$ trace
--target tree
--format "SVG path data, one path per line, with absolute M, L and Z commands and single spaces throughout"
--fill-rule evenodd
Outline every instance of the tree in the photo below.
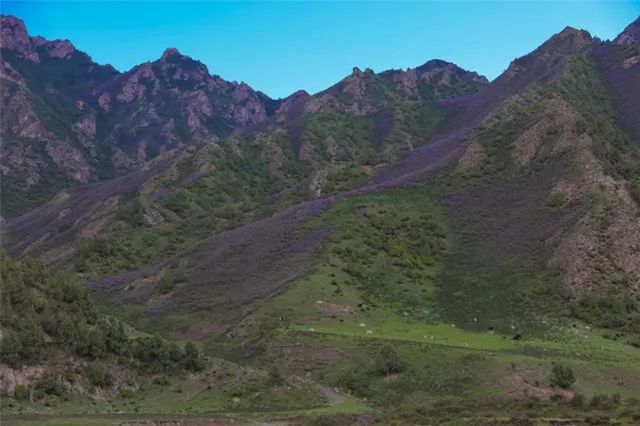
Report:
M 98 323 L 98 327 L 101 329 L 104 336 L 106 351 L 119 355 L 124 355 L 129 353 L 129 340 L 123 325 L 121 322 L 114 319 L 104 317 Z
M 36 313 L 27 313 L 27 319 L 18 332 L 18 338 L 20 342 L 20 351 L 21 359 L 27 362 L 38 361 L 44 356 L 45 342 L 44 335 L 41 325 L 35 321 Z
M 109 380 L 108 372 L 106 368 L 102 363 L 98 362 L 93 362 L 88 365 L 86 369 L 86 377 L 90 384 L 97 387 L 103 387 L 107 385 Z
M 183 364 L 185 368 L 190 369 L 196 371 L 201 370 L 203 367 L 199 352 L 197 348 L 193 343 L 189 341 L 185 344 L 184 348 L 184 352 Z
M 406 367 L 406 363 L 401 358 L 393 347 L 386 344 L 380 351 L 377 358 L 376 363 L 376 367 L 377 371 L 383 374 L 387 375 L 403 371 Z
M 9 365 L 14 368 L 20 367 L 22 364 L 22 345 L 19 338 L 17 333 L 12 330 L 8 330 L 6 335 L 2 341 L 2 345 L 0 345 L 0 354 L 3 362 L 5 362 Z
M 104 356 L 106 350 L 106 346 L 104 334 L 99 327 L 91 327 L 85 323 L 81 323 L 77 331 L 76 349 L 80 355 L 93 359 Z
M 269 370 L 268 377 L 268 384 L 272 386 L 279 386 L 284 385 L 285 381 L 279 370 L 276 366 L 274 366 Z
M 40 380 L 37 386 L 38 390 L 41 396 L 42 393 L 52 395 L 61 395 L 65 392 L 64 388 L 58 379 L 58 378 L 53 375 L 49 374 L 45 374 Z
M 174 287 L 174 283 L 172 278 L 170 272 L 166 271 L 158 281 L 156 287 L 157 291 L 161 294 L 166 294 L 170 292 L 173 288 Z
M 57 336 L 60 342 L 67 344 L 72 344 L 76 339 L 77 331 L 77 327 L 76 325 L 69 315 L 65 313 L 62 317 L 57 330 Z
M 569 367 L 556 363 L 554 363 L 552 368 L 551 385 L 565 389 L 570 387 L 575 382 L 575 378 L 573 370 Z

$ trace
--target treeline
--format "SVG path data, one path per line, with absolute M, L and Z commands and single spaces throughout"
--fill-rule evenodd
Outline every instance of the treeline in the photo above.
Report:
M 70 351 L 82 358 L 93 361 L 112 357 L 122 364 L 134 366 L 151 372 L 167 372 L 184 369 L 197 370 L 203 368 L 203 360 L 196 346 L 191 341 L 182 346 L 167 341 L 158 336 L 129 337 L 123 323 L 115 319 L 99 314 L 89 296 L 87 289 L 74 278 L 63 272 L 49 273 L 39 260 L 29 258 L 19 261 L 0 252 L 0 289 L 2 308 L 0 316 L 4 334 L 0 346 L 0 354 L 3 362 L 15 368 L 25 365 L 43 363 L 55 350 Z

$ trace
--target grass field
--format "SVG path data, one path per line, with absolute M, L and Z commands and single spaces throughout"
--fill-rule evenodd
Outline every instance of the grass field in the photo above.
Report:
M 286 292 L 261 306 L 254 314 L 253 322 L 261 328 L 242 327 L 232 344 L 253 350 L 266 345 L 254 361 L 274 363 L 298 374 L 310 374 L 317 381 L 371 400 L 378 407 L 400 406 L 419 401 L 436 404 L 446 398 L 462 398 L 461 406 L 486 397 L 530 396 L 543 399 L 556 390 L 549 385 L 553 363 L 569 366 L 575 372 L 576 380 L 570 391 L 591 398 L 601 394 L 616 395 L 633 408 L 633 398 L 640 393 L 640 352 L 623 340 L 611 339 L 607 331 L 570 318 L 558 302 L 529 307 L 530 318 L 535 318 L 534 326 L 499 312 L 493 320 L 503 322 L 496 328 L 468 315 L 461 302 L 443 314 L 442 268 L 456 249 L 457 228 L 445 219 L 440 200 L 448 195 L 444 188 L 418 187 L 410 190 L 377 193 L 348 200 L 336 206 L 314 221 L 310 226 L 330 225 L 334 227 L 333 236 L 325 245 L 314 272 L 291 285 Z M 520 297 L 502 299 L 503 312 L 515 312 L 523 296 L 553 299 L 556 295 L 548 289 L 555 285 L 554 277 L 529 274 L 521 278 L 512 294 Z M 406 363 L 405 370 L 391 378 L 374 373 L 376 356 L 384 346 L 392 346 Z M 567 417 L 569 413 L 564 405 L 551 405 L 540 411 Z M 419 264 L 423 274 L 410 275 L 411 265 Z M 403 259 L 404 247 L 411 247 L 412 259 Z M 415 247 L 429 247 L 433 247 L 429 257 Z M 213 352 L 221 346 L 204 344 Z M 394 291 L 386 289 L 386 283 L 394 283 Z M 460 302 L 468 298 L 470 294 L 461 294 Z M 460 321 L 456 322 L 456 312 L 460 312 Z

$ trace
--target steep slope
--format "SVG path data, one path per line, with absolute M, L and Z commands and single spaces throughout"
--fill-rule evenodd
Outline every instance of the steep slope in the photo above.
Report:
M 89 278 L 107 275 L 105 279 L 93 280 L 91 286 L 104 303 L 146 304 L 147 313 L 205 312 L 223 304 L 248 304 L 283 290 L 291 279 L 308 273 L 311 258 L 327 231 L 311 232 L 302 228 L 307 219 L 346 197 L 422 181 L 450 186 L 441 199 L 449 212 L 455 237 L 449 260 L 445 261 L 440 286 L 440 314 L 472 327 L 503 327 L 507 318 L 520 312 L 522 295 L 541 282 L 546 290 L 561 282 L 569 298 L 579 301 L 621 283 L 618 300 L 635 296 L 637 277 L 634 242 L 637 207 L 637 151 L 623 130 L 631 108 L 611 95 L 622 79 L 607 77 L 607 72 L 624 72 L 631 91 L 637 79 L 635 64 L 628 65 L 635 47 L 592 40 L 587 32 L 567 28 L 527 55 L 514 61 L 500 77 L 487 86 L 480 77 L 436 60 L 414 70 L 378 73 L 356 70 L 341 82 L 314 96 L 298 93 L 283 101 L 273 117 L 239 131 L 219 142 L 175 152 L 146 171 L 86 190 L 88 201 L 80 201 L 83 189 L 9 223 L 3 228 L 12 238 L 11 251 L 45 254 L 48 263 L 67 263 Z M 329 188 L 326 176 L 347 166 L 357 174 L 338 175 L 343 185 Z M 152 284 L 165 276 L 178 276 L 162 298 Z M 300 201 L 320 197 L 250 225 L 245 224 Z M 410 151 L 396 163 L 385 161 L 420 143 L 435 130 L 427 143 Z M 494 291 L 496 285 L 505 286 L 491 304 L 482 297 Z M 599 213 L 615 207 L 616 215 L 603 223 Z M 90 197 L 99 188 L 108 188 L 97 205 Z M 302 246 L 300 262 L 283 254 Z M 575 315 L 587 315 L 581 305 L 577 302 Z M 469 293 L 469 298 L 450 297 L 455 292 Z M 250 258 L 243 274 L 233 273 Z M 461 274 L 477 269 L 474 279 Z M 227 247 L 233 239 L 239 240 L 236 249 Z M 451 100 L 446 96 L 472 92 Z M 527 326 L 535 329 L 535 314 Z M 443 174 L 438 171 L 457 162 Z M 87 238 L 78 245 L 78 235 Z M 259 269 L 265 276 L 257 281 Z
M 3 393 L 17 393 L 20 387 L 33 398 L 44 398 L 49 394 L 59 395 L 69 392 L 82 392 L 91 387 L 99 387 L 109 393 L 138 385 L 145 373 L 180 371 L 184 368 L 197 371 L 203 367 L 202 359 L 191 342 L 183 349 L 158 337 L 131 337 L 133 333 L 117 320 L 98 313 L 84 286 L 62 272 L 51 276 L 46 273 L 41 262 L 31 259 L 16 261 L 1 253 L 0 258 L 0 267 L 2 278 L 2 363 L 0 369 L 0 388 Z
M 566 29 L 531 54 L 514 62 L 503 76 L 477 94 L 451 102 L 457 107 L 446 123 L 452 130 L 444 130 L 423 147 L 410 152 L 406 158 L 377 175 L 375 183 L 312 205 L 325 208 L 348 196 L 388 188 L 426 177 L 436 187 L 451 182 L 442 200 L 451 218 L 454 236 L 450 257 L 444 262 L 436 299 L 440 317 L 474 329 L 491 328 L 508 331 L 511 320 L 533 333 L 545 328 L 539 321 L 540 309 L 556 316 L 563 296 L 574 302 L 571 314 L 600 325 L 608 326 L 634 334 L 638 316 L 637 291 L 640 278 L 637 271 L 638 209 L 636 194 L 639 158 L 631 138 L 617 127 L 613 102 L 598 71 L 596 60 L 601 49 L 620 50 L 615 44 L 594 42 L 582 31 Z M 187 273 L 206 266 L 208 259 L 187 255 L 182 257 Z M 238 259 L 249 259 L 253 245 L 264 247 L 269 238 L 264 234 L 260 242 L 244 245 Z M 280 215 L 267 220 L 267 229 L 283 238 Z M 459 166 L 443 175 L 433 172 L 459 159 Z M 215 239 L 198 249 L 208 252 L 221 245 Z M 197 280 L 190 277 L 179 294 L 188 293 Z M 526 310 L 521 305 L 528 298 L 534 298 Z M 295 242 L 293 229 L 284 238 Z M 240 280 L 230 291 L 240 293 Z M 209 289 L 202 288 L 197 294 L 206 295 Z M 469 105 L 481 105 L 471 112 Z
M 234 129 L 264 120 L 277 106 L 277 102 L 243 84 L 231 83 L 210 74 L 204 65 L 178 53 L 175 49 L 167 49 L 159 60 L 137 66 L 125 73 L 119 73 L 113 67 L 95 64 L 88 55 L 79 51 L 67 40 L 48 41 L 40 37 L 30 37 L 22 21 L 16 18 L 2 15 L 2 95 L 3 117 L 0 130 L 3 142 L 2 169 L 3 194 L 13 194 L 2 199 L 3 215 L 10 217 L 40 204 L 65 187 L 111 177 L 140 166 L 165 150 L 189 144 L 196 140 L 216 140 L 227 135 Z
M 189 400 L 190 410 L 212 412 L 231 408 L 258 409 L 267 400 L 271 408 L 289 409 L 323 405 L 324 398 L 319 386 L 309 380 L 248 368 L 222 360 L 203 356 L 198 348 L 191 342 L 180 345 L 157 336 L 144 335 L 112 317 L 99 313 L 90 298 L 86 288 L 64 273 L 48 274 L 40 261 L 32 259 L 17 261 L 0 252 L 2 308 L 0 387 L 3 396 L 1 404 L 3 422 L 12 422 L 9 416 L 62 411 L 105 414 L 149 412 L 156 414 L 180 411 L 185 407 L 175 403 L 178 392 Z M 240 406 L 238 395 L 244 400 Z
M 67 269 L 85 279 L 97 306 L 144 331 L 201 341 L 206 353 L 251 365 L 279 370 L 319 381 L 332 400 L 347 393 L 361 397 L 382 411 L 377 423 L 464 422 L 482 415 L 490 423 L 606 422 L 633 423 L 638 419 L 640 320 L 640 150 L 637 131 L 638 46 L 627 36 L 622 43 L 594 40 L 586 32 L 566 27 L 533 52 L 518 59 L 493 83 L 437 60 L 412 71 L 357 71 L 317 96 L 298 92 L 282 102 L 271 117 L 231 133 L 227 138 L 165 152 L 135 172 L 113 180 L 82 186 L 2 226 L 13 254 L 40 254 L 51 268 Z M 260 387 L 234 391 L 234 404 L 251 394 L 266 409 Z M 371 418 L 352 417 L 326 419 L 343 425 Z M 287 399 L 296 404 L 297 389 Z M 200 385 L 198 395 L 211 395 Z M 624 33 L 634 34 L 635 22 Z
M 476 94 L 453 101 L 443 100 L 440 105 L 447 107 L 454 103 L 441 131 L 422 147 L 412 150 L 403 159 L 377 174 L 373 183 L 333 197 L 297 206 L 284 213 L 264 220 L 259 225 L 264 231 L 255 234 L 252 243 L 241 243 L 242 249 L 237 252 L 237 261 L 233 261 L 233 255 L 223 249 L 226 240 L 214 237 L 195 247 L 193 252 L 182 254 L 173 260 L 173 265 L 181 265 L 187 277 L 185 282 L 158 307 L 162 311 L 169 312 L 186 308 L 186 298 L 179 296 L 196 292 L 207 304 L 220 306 L 219 302 L 208 298 L 207 294 L 220 295 L 212 289 L 219 286 L 204 287 L 199 270 L 207 270 L 220 264 L 215 257 L 197 256 L 193 253 L 225 253 L 225 263 L 240 265 L 241 260 L 254 258 L 253 253 L 257 254 L 260 247 L 257 264 L 262 265 L 266 278 L 286 266 L 270 262 L 260 263 L 271 256 L 278 257 L 282 252 L 281 241 L 285 241 L 289 246 L 298 247 L 300 228 L 308 219 L 308 212 L 318 213 L 337 202 L 347 197 L 413 182 L 424 176 L 434 176 L 434 172 L 452 163 L 462 154 L 474 136 L 475 128 L 488 113 L 509 99 L 520 96 L 528 90 L 534 90 L 538 85 L 551 84 L 564 74 L 569 57 L 591 46 L 589 36 L 576 30 L 567 29 L 525 58 L 517 60 L 503 76 Z M 341 101 L 341 88 L 350 86 L 343 82 L 318 95 L 321 100 L 352 109 L 357 114 L 372 114 L 372 105 L 394 105 L 389 100 L 396 96 L 394 90 L 381 91 L 386 95 L 373 104 L 372 97 L 360 95 L 362 99 L 353 102 L 354 97 L 346 97 L 347 101 Z M 235 296 L 229 300 L 244 300 L 245 295 L 257 300 L 271 292 L 270 288 L 282 288 L 287 279 L 268 279 L 259 293 L 255 293 L 257 288 L 245 287 L 245 283 L 252 281 L 238 276 L 230 276 L 223 281 L 235 283 L 227 290 Z M 124 295 L 123 290 L 130 283 L 140 277 L 139 273 L 120 277 L 114 287 L 106 284 L 112 282 L 108 279 L 95 281 L 92 286 L 97 294 L 109 294 L 108 298 L 118 298 Z M 361 74 L 356 71 L 346 82 L 359 78 L 362 83 L 358 87 L 371 88 L 373 83 L 380 83 L 380 76 L 371 72 Z M 250 225 L 230 231 L 229 236 L 250 233 Z M 304 101 L 304 105 L 313 105 L 313 99 Z M 501 200 L 507 210 L 510 201 Z M 471 110 L 471 105 L 481 105 L 475 110 Z M 144 286 L 142 280 L 133 287 Z M 175 269 L 162 264 L 159 268 Z M 526 183 L 522 182 L 520 187 L 527 188 Z M 154 297 L 149 293 L 144 300 Z M 190 303 L 191 308 L 201 309 Z M 516 68 L 520 69 L 516 74 L 512 71 Z M 261 294 L 257 298 L 250 294 Z
M 42 207 L 13 220 L 3 226 L 3 232 L 9 235 L 8 250 L 13 253 L 43 254 L 47 264 L 65 262 L 79 246 L 86 248 L 80 256 L 100 258 L 102 266 L 89 259 L 78 259 L 78 265 L 91 276 L 116 272 L 161 259 L 212 234 L 261 218 L 296 202 L 329 195 L 362 185 L 377 170 L 382 168 L 404 152 L 424 143 L 445 116 L 438 103 L 443 97 L 476 91 L 486 83 L 485 79 L 443 61 L 431 61 L 415 70 L 405 72 L 414 77 L 413 86 L 398 82 L 404 72 L 389 71 L 378 74 L 358 71 L 331 88 L 314 96 L 299 92 L 284 100 L 272 117 L 252 126 L 248 126 L 219 141 L 199 142 L 187 148 L 168 151 L 142 169 L 122 178 L 69 191 Z M 151 254 L 148 250 L 129 252 L 123 250 L 122 241 L 143 236 L 159 250 Z M 77 238 L 94 239 L 98 237 L 108 239 L 113 256 L 92 256 L 92 241 L 78 243 Z
M 627 26 L 624 31 L 617 36 L 614 40 L 614 43 L 621 45 L 637 45 L 640 41 L 640 17 Z

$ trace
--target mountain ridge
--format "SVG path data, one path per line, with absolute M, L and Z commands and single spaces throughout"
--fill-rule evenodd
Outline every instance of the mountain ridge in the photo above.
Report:
M 242 129 L 261 128 L 283 108 L 277 120 L 285 120 L 287 105 L 300 104 L 300 91 L 280 100 L 275 100 L 243 83 L 229 82 L 210 72 L 203 63 L 182 54 L 175 48 L 167 48 L 158 59 L 137 65 L 124 72 L 117 71 L 111 65 L 96 65 L 86 53 L 77 50 L 68 40 L 47 41 L 41 37 L 30 37 L 23 22 L 17 18 L 3 15 L 3 77 L 8 79 L 2 94 L 3 105 L 9 116 L 29 117 L 2 126 L 2 137 L 7 141 L 2 169 L 5 176 L 5 192 L 17 192 L 20 196 L 3 202 L 3 216 L 12 216 L 44 201 L 66 186 L 117 176 L 139 167 L 163 152 L 197 140 L 214 142 Z M 372 112 L 375 107 L 358 105 L 356 99 L 363 83 L 353 80 L 345 93 L 341 90 L 349 76 L 342 82 L 307 99 L 319 100 L 305 108 L 312 110 L 327 106 L 328 98 L 318 99 L 333 90 L 348 96 L 357 95 L 350 102 L 353 112 L 359 114 Z M 440 78 L 467 79 L 472 85 L 443 93 L 432 93 L 428 97 L 451 96 L 458 90 L 475 90 L 487 81 L 474 73 L 467 73 L 451 63 L 439 62 L 440 68 L 449 70 Z M 417 96 L 417 80 L 413 76 L 410 87 L 403 83 L 392 83 Z M 405 74 L 401 71 L 387 71 L 397 77 Z M 449 81 L 442 80 L 441 87 L 449 86 Z M 420 86 L 435 86 L 430 81 Z M 29 143 L 18 142 L 21 138 L 33 142 Z
M 209 139 L 168 143 L 121 176 L 73 186 L 51 200 L 1 223 L 3 246 L 17 261 L 0 254 L 3 276 L 3 347 L 12 365 L 0 364 L 0 390 L 14 395 L 6 398 L 10 414 L 80 412 L 144 412 L 144 420 L 169 414 L 260 411 L 261 420 L 314 424 L 399 424 L 448 423 L 482 417 L 491 423 L 612 422 L 633 424 L 640 417 L 637 396 L 640 391 L 640 151 L 637 114 L 640 109 L 640 46 L 628 40 L 602 41 L 569 26 L 508 66 L 493 82 L 438 59 L 405 71 L 355 70 L 339 82 L 314 96 L 301 90 L 271 105 L 265 118 Z M 258 100 L 259 93 L 210 76 L 204 65 L 169 48 L 158 60 L 142 64 L 98 87 L 82 114 L 114 108 L 116 124 L 131 119 L 149 120 L 171 100 L 181 101 L 179 115 L 192 113 L 185 99 L 214 87 L 230 97 Z M 54 311 L 76 312 L 74 300 L 96 304 L 78 328 Z M 46 99 L 50 105 L 67 106 L 70 95 Z M 204 133 L 207 121 L 195 114 L 193 128 Z M 98 376 L 92 388 L 77 374 Z M 164 340 L 196 340 L 182 347 Z M 96 375 L 107 365 L 114 374 Z M 126 342 L 119 353 L 112 341 Z M 35 296 L 46 302 L 29 307 Z M 118 320 L 97 316 L 104 311 Z M 72 276 L 84 285 L 70 285 Z

